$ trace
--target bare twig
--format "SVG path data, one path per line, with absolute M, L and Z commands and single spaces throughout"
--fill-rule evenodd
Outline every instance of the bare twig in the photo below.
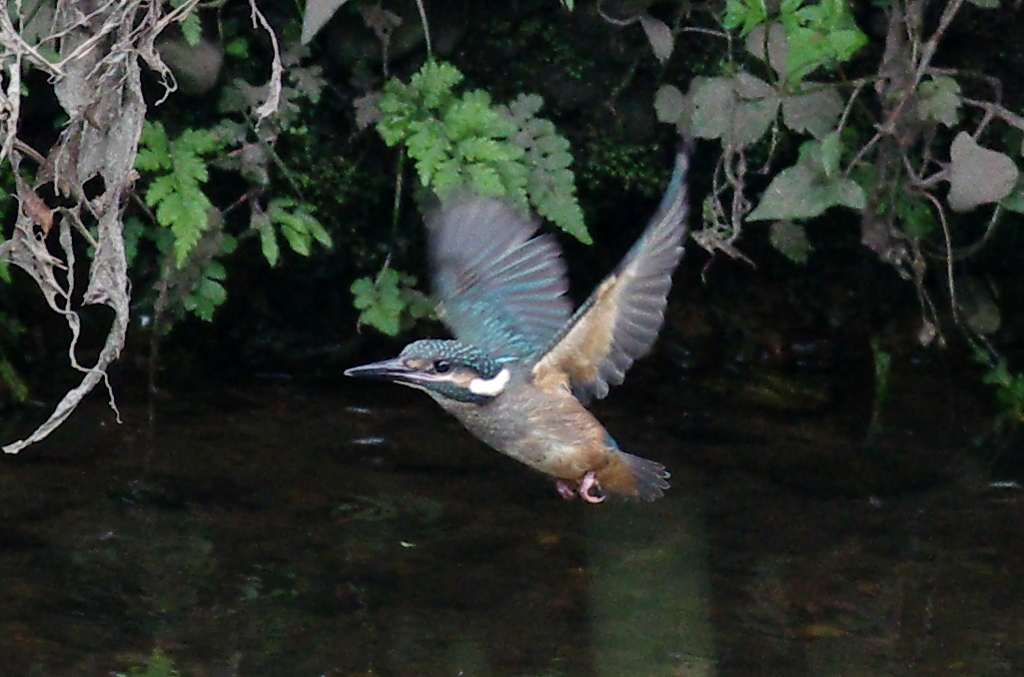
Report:
M 265 102 L 255 110 L 257 124 L 262 120 L 276 113 L 279 109 L 282 86 L 283 66 L 281 61 L 279 44 L 276 35 L 264 15 L 260 12 L 255 0 L 250 0 L 251 15 L 254 28 L 260 26 L 267 32 L 272 44 L 273 52 L 271 78 L 268 84 L 268 96 Z
M 968 98 L 963 98 L 964 103 L 984 110 L 986 114 L 986 120 L 992 117 L 997 117 L 1006 123 L 1020 130 L 1024 131 L 1024 117 L 1018 115 L 1001 105 L 993 102 L 979 100 Z M 983 125 L 979 124 L 979 128 L 974 135 L 983 128 Z
M 5 1 L 3 11 L 0 11 L 0 42 L 6 50 L 16 55 L 19 61 L 23 55 L 28 55 L 32 63 L 41 70 L 48 73 L 52 77 L 62 77 L 64 74 L 61 68 L 53 64 L 39 53 L 36 48 L 25 41 L 14 27 L 7 9 Z
M 425 42 L 428 59 L 432 59 L 433 57 L 432 43 L 429 25 L 425 8 L 422 0 L 416 0 L 416 3 L 424 33 Z

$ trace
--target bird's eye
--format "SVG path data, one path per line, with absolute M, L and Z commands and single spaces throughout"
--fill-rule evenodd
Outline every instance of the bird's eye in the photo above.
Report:
M 451 364 L 448 360 L 444 359 L 439 359 L 434 362 L 433 366 L 436 373 L 443 374 L 449 372 L 451 368 Z

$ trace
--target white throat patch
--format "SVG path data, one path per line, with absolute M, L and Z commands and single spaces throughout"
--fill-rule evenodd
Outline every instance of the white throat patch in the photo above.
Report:
M 507 368 L 503 368 L 497 375 L 490 379 L 473 378 L 469 383 L 469 389 L 473 394 L 483 396 L 494 397 L 502 393 L 504 389 L 510 380 L 511 374 Z

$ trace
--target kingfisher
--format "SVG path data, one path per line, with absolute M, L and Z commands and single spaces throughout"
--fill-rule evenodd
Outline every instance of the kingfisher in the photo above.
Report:
M 632 363 L 649 352 L 662 325 L 672 275 L 682 258 L 688 208 L 686 180 L 690 154 L 684 145 L 677 153 L 674 171 L 658 209 L 645 231 L 616 268 L 574 313 L 567 297 L 567 270 L 555 239 L 550 234 L 535 235 L 539 225 L 505 200 L 465 194 L 445 202 L 426 217 L 429 262 L 440 318 L 456 338 L 418 340 L 406 346 L 396 358 L 347 369 L 346 376 L 382 379 L 422 390 L 488 446 L 554 478 L 559 494 L 569 500 L 577 495 L 589 503 L 600 503 L 608 494 L 654 501 L 669 487 L 665 465 L 624 452 L 586 406 L 593 397 L 604 398 L 612 385 L 620 384 Z

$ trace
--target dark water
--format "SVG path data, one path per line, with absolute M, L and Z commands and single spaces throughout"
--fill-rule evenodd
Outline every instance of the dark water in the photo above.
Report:
M 203 676 L 556 676 L 735 675 L 739 676 L 1024 675 L 1024 498 L 1016 489 L 993 487 L 951 472 L 983 422 L 955 384 L 938 385 L 924 376 L 908 381 L 874 452 L 867 453 L 843 409 L 778 410 L 758 401 L 667 405 L 666 391 L 629 390 L 601 404 L 599 414 L 623 447 L 671 466 L 674 489 L 656 504 L 564 502 L 549 481 L 482 447 L 417 392 L 353 383 L 326 390 L 269 382 L 162 396 L 152 428 L 144 404 L 122 401 L 123 425 L 115 425 L 97 397 L 51 441 L 0 461 L 0 669 L 3 677 L 133 674 Z

